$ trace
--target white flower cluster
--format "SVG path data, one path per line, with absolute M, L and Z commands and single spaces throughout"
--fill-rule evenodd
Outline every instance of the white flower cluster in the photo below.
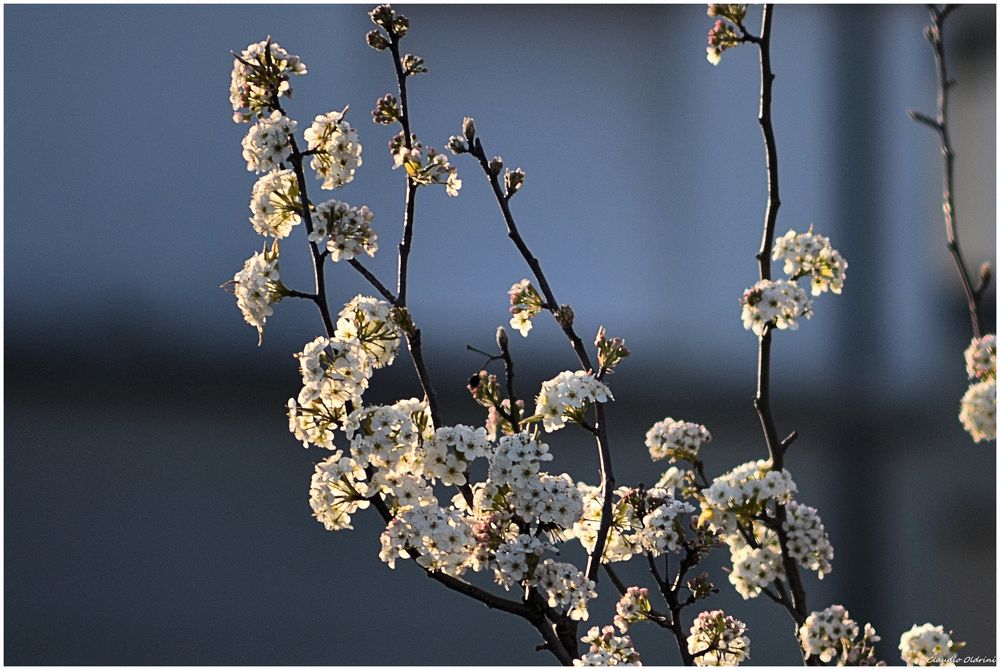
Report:
M 570 528 L 579 520 L 583 512 L 583 502 L 581 494 L 568 474 L 553 475 L 540 471 L 540 462 L 552 459 L 547 445 L 536 440 L 526 433 L 500 437 L 495 450 L 490 458 L 489 479 L 485 486 L 477 491 L 477 498 L 481 500 L 477 507 L 492 512 L 500 511 L 505 514 L 513 514 L 527 521 L 561 529 Z
M 234 275 L 231 286 L 237 300 L 237 305 L 242 313 L 246 322 L 258 330 L 260 344 L 266 320 L 273 312 L 271 305 L 281 299 L 284 289 L 280 281 L 277 246 L 275 245 L 270 251 L 266 250 L 254 254 L 245 262 L 243 268 Z
M 375 368 L 381 368 L 392 363 L 400 345 L 400 331 L 391 318 L 391 306 L 387 302 L 371 297 L 358 295 L 346 304 L 339 314 L 334 337 L 347 341 L 355 341 L 367 358 L 366 363 Z
M 581 640 L 591 646 L 580 658 L 573 661 L 574 666 L 600 666 L 629 665 L 638 666 L 642 665 L 640 657 L 629 637 L 625 635 L 620 636 L 616 635 L 614 627 L 606 625 L 603 629 L 593 626 Z
M 352 456 L 362 464 L 404 472 L 407 470 L 397 469 L 397 464 L 404 460 L 407 465 L 418 457 L 414 454 L 419 442 L 419 432 L 408 413 L 394 406 L 368 406 L 354 410 L 348 417 L 344 427 L 344 432 L 349 441 Z
M 753 517 L 760 513 L 769 502 L 788 503 L 797 489 L 788 470 L 774 471 L 767 459 L 744 463 L 716 478 L 709 487 L 702 491 L 702 519 L 710 522 L 712 528 L 721 531 L 725 536 L 738 535 L 738 522 L 747 517 Z
M 362 148 L 356 131 L 344 119 L 346 112 L 333 111 L 323 115 L 318 115 L 304 134 L 304 138 L 308 144 L 308 150 L 316 152 L 311 159 L 311 166 L 322 181 L 321 188 L 329 190 L 339 188 L 353 180 L 356 169 L 362 165 Z
M 532 327 L 532 319 L 542 311 L 544 302 L 541 296 L 528 279 L 524 279 L 512 285 L 508 292 L 510 303 L 510 312 L 512 316 L 510 320 L 510 326 L 519 331 L 526 338 Z
M 446 485 L 462 485 L 466 483 L 467 464 L 476 458 L 487 457 L 491 451 L 484 427 L 474 428 L 461 425 L 452 427 L 441 427 L 436 430 L 433 437 L 423 443 L 423 475 L 433 482 L 439 479 Z
M 535 414 L 542 418 L 544 430 L 549 433 L 565 426 L 567 420 L 578 421 L 582 419 L 588 403 L 597 402 L 606 402 L 613 399 L 610 389 L 603 383 L 597 380 L 592 373 L 577 370 L 562 372 L 554 378 L 543 383 L 541 391 L 536 400 Z
M 458 576 L 471 566 L 477 545 L 471 526 L 459 512 L 450 508 L 442 508 L 436 505 L 403 508 L 389 523 L 382 535 L 380 558 L 393 569 L 397 558 L 411 558 L 411 550 L 418 552 L 417 563 L 431 571 L 439 571 L 449 575 Z
M 816 572 L 819 580 L 832 571 L 833 547 L 816 509 L 792 500 L 786 504 L 787 516 L 783 526 L 787 536 L 787 547 L 789 555 L 806 569 Z
M 996 439 L 996 335 L 988 334 L 980 338 L 973 338 L 965 353 L 966 368 L 970 379 L 979 380 L 972 382 L 961 400 L 960 421 L 976 442 Z
M 231 75 L 230 100 L 234 111 L 233 120 L 238 123 L 249 121 L 263 110 L 272 106 L 278 96 L 290 97 L 292 93 L 292 88 L 289 82 L 289 75 L 303 75 L 307 73 L 307 69 L 298 56 L 289 54 L 278 44 L 267 40 L 249 45 L 234 61 Z
M 842 291 L 847 262 L 831 245 L 829 239 L 813 232 L 811 227 L 806 233 L 796 233 L 793 229 L 776 240 L 772 252 L 772 260 L 784 260 L 784 271 L 791 280 L 761 280 L 745 292 L 741 301 L 744 328 L 761 337 L 768 327 L 797 330 L 799 318 L 812 318 L 812 303 L 806 292 L 797 285 L 796 281 L 803 277 L 810 276 L 812 293 L 815 297 L 826 291 L 838 294 Z
M 695 666 L 736 666 L 749 657 L 750 640 L 746 635 L 747 628 L 745 623 L 725 614 L 722 610 L 701 612 L 695 619 L 687 639 L 688 651 L 694 658 Z
M 364 470 L 352 459 L 338 451 L 316 465 L 310 488 L 310 504 L 315 518 L 322 523 L 326 529 L 332 531 L 352 528 L 350 515 L 361 509 L 367 508 L 369 504 L 367 499 L 368 487 Z
M 571 564 L 545 559 L 536 569 L 535 585 L 544 592 L 549 606 L 553 608 L 566 609 L 569 617 L 574 620 L 588 620 L 587 602 L 597 596 L 596 584 Z
M 684 538 L 683 516 L 694 512 L 695 508 L 686 502 L 666 497 L 661 503 L 643 517 L 640 535 L 640 541 L 643 549 L 651 553 L 654 557 L 666 553 L 679 551 Z M 651 494 L 657 490 L 652 489 Z
M 547 544 L 538 538 L 523 534 L 519 534 L 515 538 L 500 545 L 496 551 L 494 573 L 496 582 L 508 590 L 513 586 L 522 582 L 531 576 Z
M 711 441 L 711 435 L 705 426 L 695 423 L 676 420 L 668 417 L 653 425 L 646 434 L 645 442 L 653 461 L 669 458 L 670 464 L 680 460 L 695 461 L 698 457 L 700 446 Z
M 458 178 L 457 168 L 450 164 L 447 155 L 438 152 L 433 147 L 425 150 L 414 134 L 411 138 L 411 148 L 407 148 L 403 141 L 403 134 L 399 133 L 390 143 L 390 149 L 394 162 L 393 169 L 404 167 L 409 177 L 418 185 L 444 184 L 448 195 L 453 197 L 458 195 L 463 182 Z
M 941 626 L 935 626 L 929 623 L 921 625 L 916 625 L 901 635 L 899 646 L 902 660 L 909 666 L 948 665 L 953 665 L 956 658 L 956 652 L 963 647 L 964 643 L 953 641 L 950 630 L 947 634 Z
M 967 432 L 971 435 L 975 442 L 996 439 L 996 379 L 989 379 L 984 381 L 971 384 L 962 398 L 959 418 Z
M 654 488 L 641 492 L 637 488 L 619 487 L 615 492 L 616 499 L 613 504 L 611 520 L 601 561 L 607 563 L 626 561 L 639 552 L 647 551 L 657 556 L 663 553 L 678 551 L 684 539 L 684 527 L 682 515 L 695 511 L 690 504 L 675 499 L 664 489 Z M 602 518 L 603 506 L 603 495 L 600 488 L 581 483 L 577 487 L 584 495 L 584 513 L 574 526 L 572 532 L 589 554 L 594 550 Z
M 730 546 L 732 566 L 729 579 L 739 594 L 745 599 L 755 598 L 783 572 L 780 547 L 776 536 L 772 533 L 768 533 L 764 542 L 757 541 L 758 547 L 753 547 L 741 540 L 731 538 Z
M 280 168 L 282 163 L 288 159 L 292 150 L 290 138 L 297 129 L 297 122 L 285 116 L 278 111 L 274 111 L 268 117 L 262 118 L 249 129 L 242 142 L 243 156 L 247 163 L 247 169 L 258 173 L 272 171 Z
M 780 329 L 797 330 L 799 318 L 812 318 L 812 303 L 805 291 L 794 283 L 786 280 L 778 280 L 761 280 L 745 292 L 741 302 L 743 306 L 742 317 L 744 328 L 762 337 L 766 327 L 771 326 Z
M 833 548 L 815 509 L 798 503 L 791 498 L 797 489 L 787 470 L 775 471 L 766 459 L 743 464 L 715 479 L 712 484 L 701 492 L 702 513 L 698 523 L 708 523 L 710 528 L 717 531 L 729 547 L 733 566 L 729 579 L 744 598 L 753 598 L 783 573 L 781 550 L 777 535 L 759 520 L 761 513 L 773 514 L 775 505 L 784 505 L 787 514 L 783 527 L 789 538 L 788 547 L 789 555 L 805 568 L 816 572 L 821 578 L 832 570 Z M 744 534 L 752 534 L 753 543 Z
M 651 604 L 648 598 L 648 589 L 633 586 L 627 588 L 626 593 L 621 596 L 616 606 L 616 615 L 614 619 L 614 624 L 622 633 L 626 633 L 631 624 L 644 621 L 651 609 Z
M 814 233 L 811 226 L 806 233 L 797 233 L 793 230 L 788 231 L 785 235 L 775 240 L 772 257 L 774 261 L 784 260 L 783 271 L 793 280 L 810 275 L 812 295 L 817 296 L 826 291 L 830 291 L 835 294 L 841 294 L 848 262 L 833 248 L 827 237 Z
M 301 222 L 299 194 L 297 179 L 291 170 L 275 170 L 264 175 L 255 182 L 249 206 L 252 214 L 250 221 L 258 234 L 278 239 L 287 237 L 295 225 Z
M 987 334 L 980 338 L 973 338 L 964 353 L 966 368 L 969 378 L 983 380 L 989 378 L 996 378 L 996 334 Z
M 828 663 L 840 654 L 842 650 L 851 646 L 852 642 L 859 632 L 859 625 L 849 617 L 848 611 L 840 605 L 834 605 L 823 610 L 811 613 L 800 628 L 799 633 L 800 642 L 806 658 L 817 655 L 823 663 Z
M 373 257 L 378 249 L 377 236 L 371 226 L 373 214 L 367 206 L 353 207 L 344 202 L 331 199 L 315 206 L 313 217 L 314 228 L 308 239 L 326 247 L 333 262 L 352 259 L 364 253 Z

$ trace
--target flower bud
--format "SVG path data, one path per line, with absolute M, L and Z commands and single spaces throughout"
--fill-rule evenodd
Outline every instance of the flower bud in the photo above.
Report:
M 463 138 L 458 136 L 451 136 L 446 146 L 452 153 L 457 155 L 468 152 L 468 146 Z
M 563 327 L 572 327 L 575 317 L 574 313 L 570 305 L 564 304 L 557 309 L 554 315 L 558 323 Z
M 366 34 L 366 43 L 372 48 L 380 51 L 385 49 L 389 46 L 389 42 L 381 32 L 375 29 L 373 29 Z
M 399 119 L 401 112 L 398 104 L 395 98 L 392 94 L 388 94 L 378 99 L 372 112 L 373 122 L 377 124 L 386 125 L 390 125 Z
M 989 262 L 983 262 L 980 266 L 979 270 L 980 286 L 985 288 L 989 283 L 992 276 L 991 265 Z
M 514 195 L 523 185 L 525 177 L 525 172 L 520 168 L 518 168 L 513 171 L 507 170 L 504 179 L 507 196 L 508 199 Z
M 466 140 L 471 143 L 475 140 L 476 134 L 476 129 L 474 119 L 473 117 L 464 117 L 462 127 L 462 132 Z
M 489 161 L 488 166 L 489 170 L 492 175 L 498 175 L 503 168 L 503 158 L 499 156 L 495 156 Z
M 370 11 L 369 15 L 373 23 L 387 30 L 391 29 L 392 23 L 396 15 L 390 4 L 384 4 L 376 7 Z
M 423 58 L 412 54 L 405 54 L 402 59 L 402 65 L 405 76 L 411 76 L 417 74 L 427 73 L 428 71 Z
M 508 336 L 503 326 L 498 326 L 496 333 L 496 340 L 498 345 L 502 351 L 506 351 L 509 341 Z

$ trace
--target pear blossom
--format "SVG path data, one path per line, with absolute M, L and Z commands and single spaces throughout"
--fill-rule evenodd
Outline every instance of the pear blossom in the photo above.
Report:
M 250 121 L 256 116 L 262 116 L 264 110 L 272 108 L 278 97 L 291 97 L 292 89 L 289 81 L 290 75 L 304 75 L 308 70 L 298 57 L 290 54 L 278 44 L 269 39 L 248 45 L 238 57 L 234 58 L 230 89 L 230 100 L 234 111 L 233 120 L 238 123 Z
M 653 425 L 646 434 L 645 443 L 654 461 L 669 458 L 670 464 L 680 460 L 697 461 L 700 445 L 711 441 L 711 435 L 705 426 L 695 423 L 676 420 L 668 417 Z
M 976 442 L 996 439 L 996 378 L 971 384 L 961 400 L 961 409 L 959 418 L 963 426 Z
M 990 378 L 996 378 L 996 334 L 987 334 L 980 338 L 973 338 L 964 353 L 967 373 L 970 379 L 984 380 Z
M 359 141 L 357 132 L 345 121 L 346 109 L 342 112 L 332 111 L 324 115 L 318 115 L 303 134 L 310 151 L 316 152 L 311 159 L 310 165 L 322 181 L 321 188 L 330 190 L 342 187 L 353 180 L 355 172 L 362 164 L 362 147 Z
M 264 175 L 255 182 L 249 206 L 252 214 L 250 221 L 258 234 L 278 239 L 287 237 L 294 226 L 301 222 L 301 208 L 298 182 L 292 170 L 275 170 Z
M 401 338 L 400 330 L 391 317 L 391 304 L 373 297 L 358 295 L 346 304 L 339 314 L 336 326 L 335 336 L 344 340 L 356 341 L 359 349 L 366 356 L 368 364 L 375 368 L 379 368 L 392 364 L 399 347 Z
M 280 169 L 283 162 L 288 160 L 292 153 L 291 138 L 297 128 L 297 122 L 285 116 L 280 111 L 273 111 L 269 116 L 263 117 L 249 128 L 242 142 L 243 156 L 247 163 L 247 170 L 259 173 Z
M 541 416 L 545 432 L 551 432 L 565 426 L 566 420 L 580 421 L 588 404 L 595 402 L 606 402 L 613 399 L 610 389 L 603 383 L 597 380 L 592 373 L 581 371 L 566 371 L 543 383 L 541 391 L 536 400 L 535 414 Z
M 263 331 L 267 318 L 274 313 L 271 305 L 281 300 L 286 291 L 280 281 L 278 258 L 278 248 L 276 244 L 269 249 L 253 254 L 244 264 L 243 268 L 235 274 L 232 281 L 229 285 L 237 299 L 237 305 L 242 313 L 246 322 L 257 329 L 259 336 L 258 344 L 262 342 Z
M 634 648 L 631 638 L 626 635 L 616 635 L 614 627 L 606 626 L 602 628 L 592 627 L 581 640 L 590 645 L 588 651 L 582 655 L 580 659 L 574 659 L 574 666 L 580 666 L 641 665 L 640 655 Z
M 753 331 L 757 336 L 762 336 L 766 327 L 771 326 L 780 329 L 797 330 L 801 318 L 812 318 L 812 304 L 805 291 L 792 282 L 785 280 L 760 280 L 744 293 L 741 303 L 743 307 L 742 316 L 744 328 Z
M 695 618 L 687 640 L 688 651 L 694 658 L 695 666 L 737 666 L 749 657 L 750 641 L 746 634 L 747 630 L 746 624 L 728 615 L 723 610 L 703 611 Z
M 370 225 L 374 215 L 367 206 L 353 207 L 344 202 L 332 199 L 315 205 L 312 217 L 314 228 L 308 239 L 326 248 L 332 261 L 350 260 L 362 254 L 374 256 L 378 249 L 377 235 Z
M 350 529 L 351 515 L 358 510 L 367 508 L 369 503 L 366 498 L 367 484 L 364 470 L 352 459 L 338 451 L 316 465 L 310 488 L 310 505 L 313 511 L 313 515 L 328 530 Z
M 841 294 L 848 262 L 831 245 L 827 237 L 814 233 L 811 226 L 806 233 L 796 233 L 793 229 L 775 240 L 772 255 L 774 261 L 784 260 L 783 270 L 793 281 L 801 277 L 811 276 L 811 285 L 812 295 L 817 296 L 826 291 Z
M 935 626 L 929 623 L 921 625 L 916 625 L 901 635 L 899 646 L 902 660 L 909 666 L 948 665 L 953 665 L 957 657 L 956 652 L 963 647 L 964 643 L 953 641 L 950 631 L 946 633 L 942 626 Z

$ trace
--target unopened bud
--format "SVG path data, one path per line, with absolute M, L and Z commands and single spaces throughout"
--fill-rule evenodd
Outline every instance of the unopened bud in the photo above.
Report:
M 554 314 L 555 318 L 560 325 L 564 327 L 572 327 L 575 317 L 574 313 L 570 305 L 564 304 L 559 307 Z
M 503 168 L 503 160 L 501 156 L 495 156 L 488 162 L 488 167 L 492 175 L 498 175 Z
M 518 168 L 513 171 L 508 170 L 505 174 L 504 181 L 508 199 L 518 192 L 523 185 L 525 178 L 525 172 L 520 168 Z
M 980 286 L 985 288 L 989 283 L 992 277 L 991 263 L 987 262 L 983 262 L 980 266 L 979 270 Z
M 385 29 L 389 30 L 395 17 L 395 13 L 390 4 L 384 4 L 376 7 L 370 11 L 369 15 L 373 23 Z
M 451 136 L 448 141 L 447 145 L 446 145 L 449 150 L 456 155 L 468 152 L 468 146 L 463 138 L 459 136 Z
M 380 51 L 385 49 L 389 46 L 389 42 L 380 31 L 373 29 L 366 34 L 366 43 L 372 48 Z
M 498 326 L 496 333 L 496 340 L 498 345 L 503 352 L 507 349 L 509 341 L 508 336 L 503 326 Z
M 471 143 L 475 140 L 476 132 L 475 122 L 473 117 L 464 117 L 462 127 L 462 132 L 466 140 Z

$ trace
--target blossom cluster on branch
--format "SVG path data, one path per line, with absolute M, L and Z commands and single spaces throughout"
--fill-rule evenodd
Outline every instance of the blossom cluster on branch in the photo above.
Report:
M 580 369 L 560 371 L 538 387 L 531 415 L 514 388 L 514 362 L 505 328 L 497 328 L 498 354 L 479 352 L 504 365 L 503 381 L 484 368 L 467 383 L 473 401 L 486 411 L 480 426 L 446 423 L 422 355 L 420 330 L 407 303 L 407 270 L 415 219 L 414 195 L 418 188 L 439 185 L 452 197 L 463 187 L 457 168 L 444 153 L 419 142 L 407 100 L 407 81 L 429 71 L 424 58 L 400 51 L 410 21 L 386 4 L 369 12 L 375 27 L 365 36 L 368 46 L 391 55 L 398 89 L 376 100 L 372 123 L 399 127 L 387 144 L 394 168 L 402 168 L 405 196 L 396 290 L 390 289 L 360 262 L 380 251 L 370 208 L 336 199 L 315 203 L 308 197 L 307 165 L 325 191 L 348 187 L 362 165 L 362 132 L 346 122 L 347 108 L 315 116 L 298 143 L 298 124 L 281 105 L 291 95 L 290 76 L 306 74 L 306 65 L 267 38 L 235 54 L 230 93 L 236 122 L 250 123 L 242 147 L 248 170 L 261 175 L 251 189 L 252 230 L 273 241 L 248 259 L 231 283 L 243 318 L 261 335 L 276 303 L 289 297 L 316 304 L 325 328 L 296 354 L 302 385 L 286 405 L 289 430 L 302 445 L 331 452 L 315 466 L 308 493 L 313 516 L 329 532 L 352 529 L 352 516 L 373 507 L 384 523 L 378 557 L 391 568 L 408 561 L 448 588 L 528 621 L 543 638 L 542 646 L 565 665 L 639 665 L 641 659 L 628 632 L 638 624 L 656 625 L 673 637 L 685 665 L 738 665 L 749 657 L 748 625 L 719 609 L 709 609 L 691 617 L 683 611 L 719 592 L 709 574 L 692 572 L 714 549 L 729 549 L 728 580 L 744 599 L 765 595 L 792 614 L 805 663 L 876 664 L 874 627 L 860 627 L 840 604 L 808 613 L 799 568 L 822 578 L 832 570 L 833 546 L 816 509 L 802 503 L 783 458 L 796 433 L 777 444 L 766 392 L 767 368 L 761 369 L 756 400 L 771 458 L 747 462 L 709 480 L 704 462 L 713 436 L 704 425 L 670 417 L 654 422 L 644 437 L 650 460 L 670 463 L 654 486 L 615 484 L 606 417 L 614 396 L 606 378 L 631 354 L 624 341 L 600 328 L 590 349 L 577 334 L 572 306 L 560 303 L 517 227 L 509 201 L 526 183 L 522 169 L 505 169 L 502 156 L 488 156 L 471 116 L 445 145 L 454 155 L 474 158 L 494 194 L 509 235 L 533 274 L 509 289 L 510 325 L 526 337 L 540 314 L 549 313 L 579 359 Z M 773 328 L 793 330 L 813 312 L 812 300 L 798 280 L 808 279 L 812 295 L 842 292 L 847 263 L 822 234 L 790 231 L 773 242 L 774 210 L 769 202 L 760 279 L 742 297 L 744 327 L 758 336 L 764 362 Z M 968 373 L 976 380 L 963 402 L 963 422 L 974 435 L 995 436 L 995 409 L 986 408 L 985 395 L 996 392 L 995 337 L 974 339 L 966 354 Z M 748 41 L 768 54 L 772 5 L 765 8 L 759 37 L 745 29 L 746 5 L 709 5 L 709 15 L 720 18 L 709 34 L 709 60 L 716 64 L 723 50 Z M 591 434 L 598 452 L 598 480 L 593 484 L 560 471 L 546 435 L 566 428 Z M 396 361 L 405 345 L 424 396 L 371 405 L 364 397 L 379 372 Z M 927 624 L 902 635 L 902 659 L 911 665 L 950 659 L 960 645 L 941 629 Z M 280 282 L 279 257 L 300 225 L 316 273 L 312 291 L 293 290 Z M 332 317 L 325 282 L 326 260 L 361 273 L 376 295 L 356 294 Z M 602 572 L 620 594 L 611 625 L 591 627 L 581 638 L 578 623 L 590 620 Z M 628 585 L 617 576 L 615 564 L 635 559 L 648 564 L 651 586 Z M 769 170 L 777 170 L 768 108 L 762 104 Z M 466 580 L 473 572 L 492 577 L 491 591 Z M 787 279 L 770 279 L 770 261 L 782 262 Z M 583 548 L 586 565 L 572 562 Z

